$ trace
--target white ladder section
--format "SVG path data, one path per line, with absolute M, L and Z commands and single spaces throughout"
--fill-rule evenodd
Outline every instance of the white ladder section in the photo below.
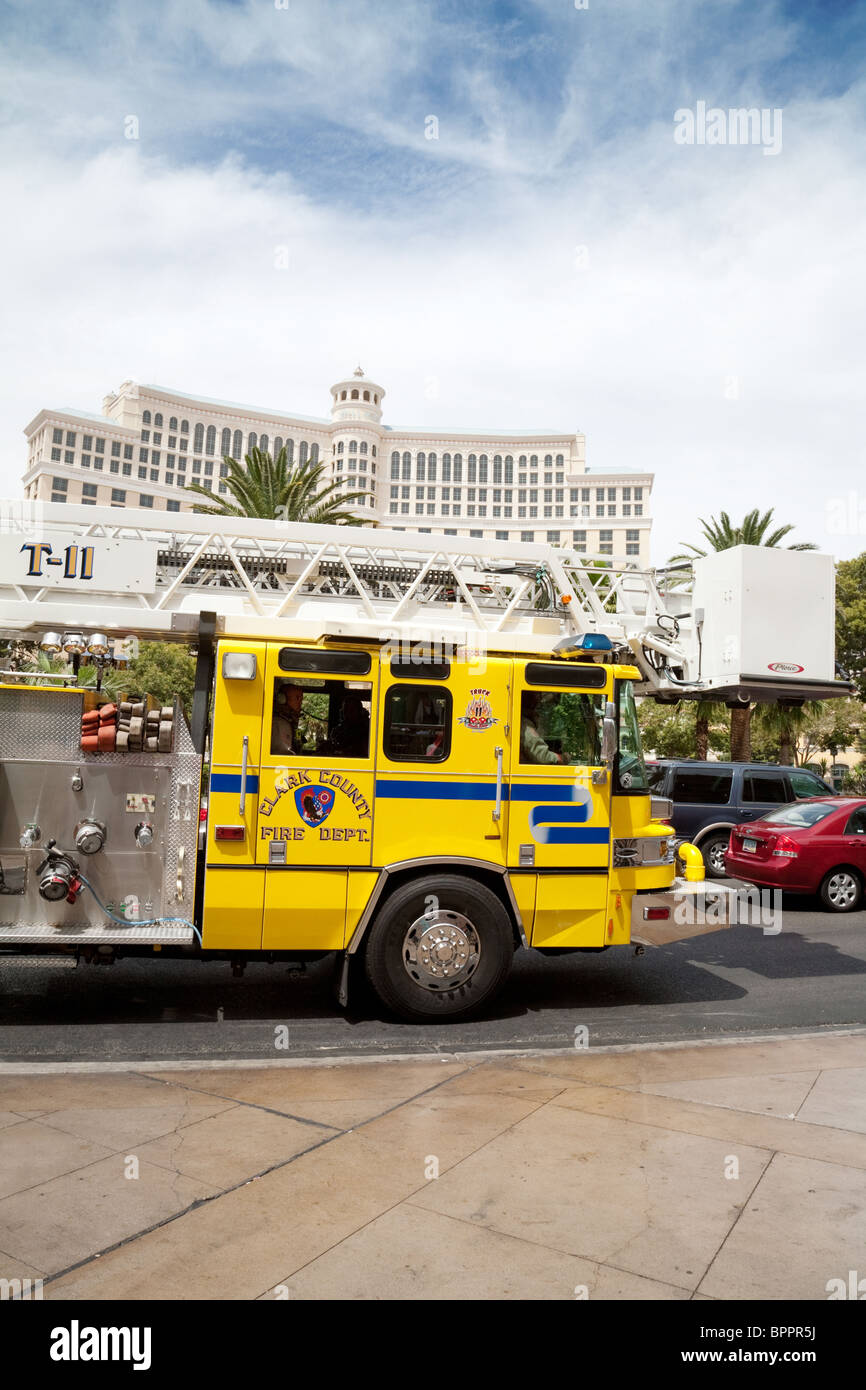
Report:
M 692 574 L 666 575 L 626 558 L 587 554 L 552 546 L 342 526 L 326 526 L 13 501 L 0 504 L 0 636 L 34 637 L 48 630 L 90 629 L 154 639 L 192 640 L 202 612 L 217 613 L 217 635 L 245 638 L 347 638 L 440 644 L 474 651 L 509 651 L 538 654 L 566 648 L 582 633 L 602 633 L 640 668 L 645 693 L 695 697 L 709 688 L 702 671 L 701 613 L 692 616 Z M 736 684 L 734 675 L 709 682 L 713 687 Z M 775 682 L 791 690 L 792 671 Z

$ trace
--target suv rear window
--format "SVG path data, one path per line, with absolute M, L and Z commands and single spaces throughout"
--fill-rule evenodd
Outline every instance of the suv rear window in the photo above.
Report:
M 745 773 L 743 781 L 743 802 L 772 803 L 784 804 L 790 800 L 785 778 L 782 774 L 762 773 Z
M 681 770 L 676 772 L 671 793 L 674 802 L 690 804 L 703 804 L 722 805 L 727 804 L 730 798 L 733 777 L 732 770 L 716 770 Z

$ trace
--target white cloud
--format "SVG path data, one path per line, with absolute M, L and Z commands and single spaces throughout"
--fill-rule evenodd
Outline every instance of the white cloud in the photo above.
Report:
M 864 271 L 858 232 L 864 221 L 863 122 L 855 95 L 786 104 L 782 154 L 766 159 L 757 148 L 676 147 L 672 111 L 692 98 L 662 99 L 661 59 L 649 63 L 647 116 L 636 120 L 633 90 L 621 129 L 606 122 L 613 104 L 592 97 L 624 61 L 596 24 L 590 82 L 565 91 L 548 120 L 527 96 L 498 86 L 485 56 L 464 55 L 463 106 L 443 115 L 439 142 L 423 140 L 424 101 L 413 96 L 402 121 L 396 91 L 421 91 L 425 43 L 440 51 L 427 6 L 407 6 L 405 21 L 374 37 L 353 22 L 325 39 L 309 7 L 289 58 L 301 78 L 292 100 L 317 119 L 376 133 L 383 152 L 410 151 L 405 197 L 374 162 L 366 209 L 334 187 L 312 195 L 302 151 L 286 151 L 299 176 L 255 171 L 230 151 L 258 96 L 245 65 L 258 61 L 273 18 L 199 4 L 173 8 L 175 25 L 142 73 L 154 110 L 187 101 L 211 141 L 209 162 L 192 162 L 143 137 L 139 144 L 122 140 L 123 71 L 84 72 L 77 61 L 50 60 L 58 77 L 52 100 L 67 122 L 48 137 L 28 102 L 5 152 L 4 224 L 6 368 L 0 386 L 0 491 L 17 493 L 24 460 L 22 428 L 41 407 L 66 405 L 97 412 L 104 393 L 128 377 L 209 395 L 324 416 L 329 384 L 359 360 L 387 388 L 386 421 L 404 426 L 585 429 L 590 466 L 655 469 L 654 558 L 659 562 L 695 533 L 697 515 L 771 506 L 805 538 L 846 555 L 866 549 L 866 536 L 826 532 L 829 501 L 863 485 L 859 416 L 863 374 Z M 178 56 L 192 29 L 221 65 L 209 93 L 196 71 L 178 88 Z M 110 52 L 140 44 L 144 12 L 129 9 L 110 31 Z M 743 101 L 732 52 L 722 56 L 710 100 Z M 449 159 L 473 173 L 442 187 Z M 289 246 L 289 270 L 275 269 L 275 247 Z M 779 29 L 764 40 L 768 54 L 785 40 Z M 260 102 L 269 120 L 278 107 L 268 94 Z M 588 248 L 585 268 L 576 266 L 577 246 Z

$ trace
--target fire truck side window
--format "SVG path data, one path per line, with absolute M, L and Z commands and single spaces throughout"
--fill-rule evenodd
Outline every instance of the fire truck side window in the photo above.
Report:
M 274 686 L 271 754 L 277 756 L 299 756 L 308 760 L 316 757 L 368 758 L 370 746 L 370 718 L 372 685 L 368 682 L 318 679 L 299 676 L 295 678 L 276 678 Z
M 604 696 L 544 691 L 524 691 L 521 701 L 520 763 L 591 766 L 601 764 L 601 732 L 604 710 Z
M 450 755 L 452 700 L 450 692 L 441 687 L 420 685 L 396 685 L 388 690 L 385 701 L 383 746 L 387 758 L 397 761 L 442 762 Z

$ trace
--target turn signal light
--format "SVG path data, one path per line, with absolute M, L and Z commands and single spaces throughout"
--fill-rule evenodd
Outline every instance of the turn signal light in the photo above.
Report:
M 243 841 L 245 837 L 245 828 L 242 824 L 237 826 L 231 825 L 218 825 L 215 829 L 215 840 L 238 841 Z
M 776 841 L 776 846 L 773 850 L 773 855 L 776 856 L 793 858 L 798 856 L 799 851 L 799 847 L 796 841 L 790 836 L 783 835 Z

